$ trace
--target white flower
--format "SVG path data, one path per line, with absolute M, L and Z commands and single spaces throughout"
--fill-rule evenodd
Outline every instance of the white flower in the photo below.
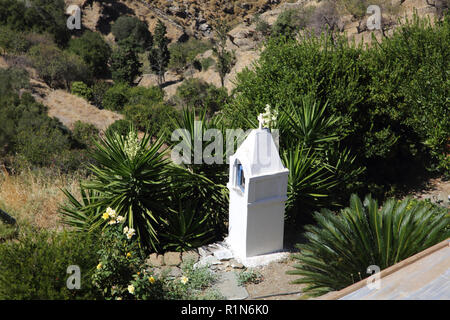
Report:
M 109 216 L 111 219 L 115 219 L 117 215 L 116 211 L 109 207 L 108 207 L 106 211 L 106 212 Z
M 124 217 L 119 215 L 118 217 L 117 215 L 116 222 L 116 223 L 120 223 L 124 221 L 125 218 Z
M 133 285 L 129 285 L 128 287 L 128 291 L 130 294 L 134 294 L 135 290 L 135 287 Z
M 126 226 L 125 228 L 124 226 L 123 233 L 126 234 L 127 234 L 129 230 L 128 226 Z
M 180 281 L 182 282 L 180 283 L 186 284 L 187 283 L 189 279 L 185 276 L 183 276 L 184 277 L 181 277 Z
M 130 159 L 134 159 L 139 152 L 140 150 L 140 144 L 138 136 L 136 132 L 132 131 L 130 131 L 126 138 L 124 146 L 124 150 L 127 155 L 128 155 Z
M 278 116 L 278 111 L 275 109 L 271 110 L 270 104 L 269 106 L 267 103 L 265 110 L 267 112 L 263 113 L 263 119 L 264 123 L 267 127 L 272 128 L 276 125 L 276 123 Z
M 130 239 L 134 236 L 132 235 L 135 235 L 135 230 L 136 229 L 130 228 L 127 233 L 127 235 L 126 233 L 128 239 Z

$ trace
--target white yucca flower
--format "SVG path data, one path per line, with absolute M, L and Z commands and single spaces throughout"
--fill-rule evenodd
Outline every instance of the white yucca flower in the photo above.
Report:
M 265 109 L 265 113 L 263 113 L 263 117 L 264 125 L 268 127 L 269 128 L 273 128 L 276 126 L 278 115 L 278 110 L 274 109 L 271 109 L 271 105 L 267 104 Z
M 134 159 L 139 152 L 140 150 L 140 144 L 139 139 L 137 133 L 133 130 L 128 133 L 128 134 L 125 140 L 124 150 L 130 159 Z

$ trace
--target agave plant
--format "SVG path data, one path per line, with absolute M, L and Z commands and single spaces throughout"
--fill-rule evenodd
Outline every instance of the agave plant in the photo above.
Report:
M 92 231 L 105 226 L 107 222 L 101 218 L 107 207 L 113 208 L 117 214 L 125 217 L 128 226 L 136 230 L 140 243 L 146 248 L 156 249 L 158 241 L 157 231 L 161 223 L 160 217 L 167 210 L 168 192 L 169 186 L 167 182 L 169 161 L 166 156 L 166 152 L 162 151 L 163 145 L 162 139 L 151 144 L 151 136 L 145 135 L 142 139 L 138 139 L 136 130 L 131 129 L 127 137 L 122 136 L 115 132 L 107 132 L 105 138 L 95 143 L 96 147 L 91 154 L 98 164 L 90 166 L 91 179 L 81 183 L 83 203 L 79 203 L 70 192 L 64 191 L 70 202 L 61 211 L 66 222 L 78 229 L 86 229 Z
M 337 215 L 330 211 L 325 209 L 314 215 L 317 225 L 305 226 L 308 243 L 299 245 L 300 253 L 294 256 L 298 263 L 294 266 L 295 270 L 290 270 L 287 274 L 300 275 L 293 283 L 308 284 L 303 291 L 312 296 L 318 296 L 328 292 L 341 289 L 368 276 L 365 272 L 369 266 L 376 265 L 383 269 L 395 264 L 433 245 L 450 237 L 450 217 L 447 210 L 427 202 L 410 199 L 399 201 L 392 199 L 387 200 L 380 209 L 376 201 L 367 195 L 363 204 L 357 195 L 352 195 L 350 201 L 350 207 L 344 209 Z

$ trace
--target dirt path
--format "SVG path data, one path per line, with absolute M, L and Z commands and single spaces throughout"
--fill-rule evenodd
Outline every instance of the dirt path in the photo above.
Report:
M 246 285 L 246 289 L 249 295 L 249 297 L 245 300 L 294 300 L 299 299 L 301 295 L 300 291 L 306 285 L 298 284 L 291 284 L 291 282 L 299 277 L 299 276 L 285 274 L 289 270 L 294 270 L 293 265 L 297 262 L 291 258 L 285 261 L 279 262 L 274 262 L 266 266 L 257 269 L 262 276 L 262 282 L 255 284 L 251 283 Z

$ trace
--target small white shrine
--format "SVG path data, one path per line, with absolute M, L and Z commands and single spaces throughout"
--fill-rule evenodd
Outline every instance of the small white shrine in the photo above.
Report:
M 227 242 L 236 257 L 242 259 L 277 252 L 283 249 L 285 200 L 287 200 L 287 187 L 289 170 L 284 167 L 280 158 L 278 150 L 269 129 L 263 127 L 262 114 L 259 118 L 259 128 L 252 131 L 230 159 L 229 180 L 227 186 L 230 192 L 229 219 L 229 233 Z

